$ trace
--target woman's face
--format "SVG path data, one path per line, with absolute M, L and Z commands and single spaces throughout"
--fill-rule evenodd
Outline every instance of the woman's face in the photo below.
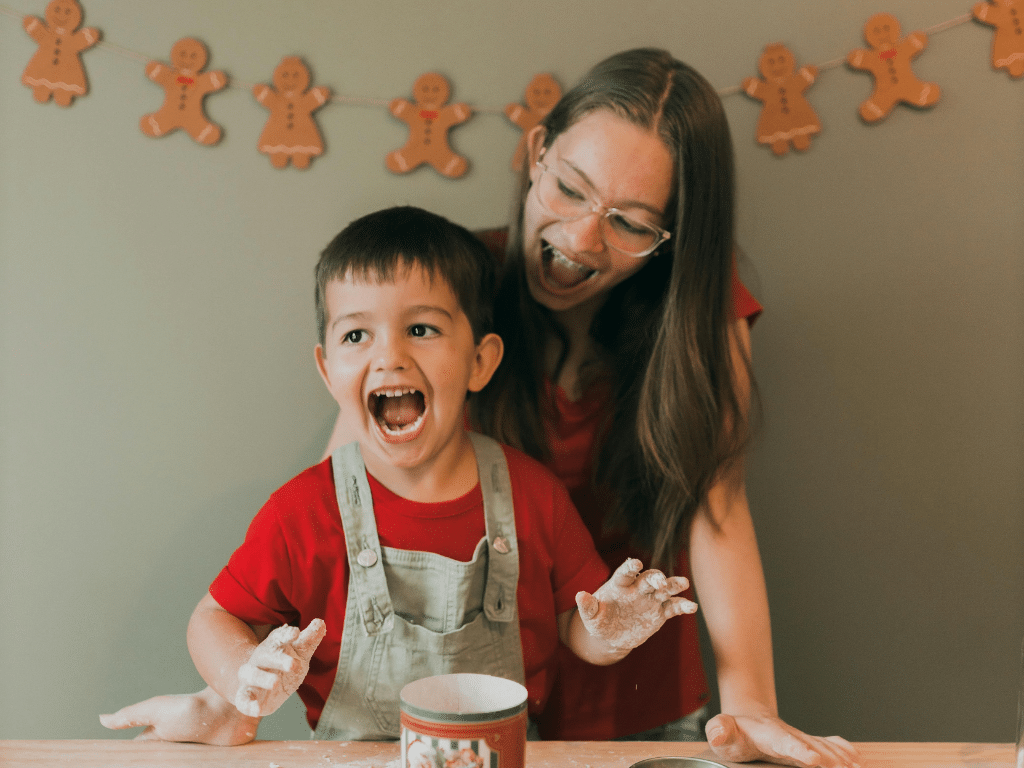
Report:
M 652 255 L 639 258 L 609 248 L 603 240 L 601 216 L 598 212 L 573 221 L 565 221 L 550 213 L 538 200 L 538 182 L 543 172 L 537 160 L 602 206 L 615 207 L 634 219 L 663 229 L 668 218 L 666 207 L 673 193 L 674 163 L 669 150 L 657 134 L 639 127 L 608 110 L 598 110 L 588 114 L 556 138 L 543 153 L 544 127 L 533 128 L 528 138 L 531 186 L 525 201 L 523 241 L 527 284 L 533 299 L 554 312 L 594 309 L 603 302 L 611 288 L 639 270 Z

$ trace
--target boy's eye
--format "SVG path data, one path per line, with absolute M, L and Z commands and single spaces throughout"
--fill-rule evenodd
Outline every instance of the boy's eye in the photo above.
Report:
M 357 344 L 364 340 L 366 335 L 366 332 L 362 330 L 352 330 L 345 334 L 343 338 L 343 343 L 352 343 Z
M 419 338 L 423 338 L 435 335 L 440 332 L 436 328 L 423 324 L 415 324 L 410 327 L 409 331 L 411 336 Z

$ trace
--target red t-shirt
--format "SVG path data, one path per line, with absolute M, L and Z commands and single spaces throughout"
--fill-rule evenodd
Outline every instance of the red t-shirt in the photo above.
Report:
M 539 721 L 542 738 L 560 740 L 604 740 L 638 733 L 689 714 L 704 705 L 710 698 L 700 654 L 697 617 L 684 614 L 667 622 L 656 634 L 618 663 L 603 668 L 587 664 L 563 647 L 559 649 L 558 678 Z M 548 466 L 565 484 L 606 563 L 613 570 L 628 557 L 637 557 L 647 564 L 650 553 L 639 552 L 627 545 L 627 533 L 603 531 L 603 521 L 611 506 L 611 499 L 591 484 L 598 431 L 609 408 L 613 407 L 608 382 L 596 381 L 578 401 L 571 401 L 561 388 L 548 383 L 548 391 L 555 405 L 554 418 L 546 424 L 551 457 Z M 734 268 L 732 278 L 733 316 L 753 322 L 763 308 L 742 284 Z M 492 230 L 478 234 L 499 261 L 503 260 L 507 236 L 506 230 Z M 680 552 L 675 573 L 690 577 L 687 553 Z M 692 588 L 683 594 L 694 600 Z
M 307 709 L 307 719 L 314 730 L 335 679 L 347 601 L 348 561 L 330 458 L 296 476 L 273 494 L 253 520 L 243 542 L 210 587 L 210 594 L 225 609 L 248 624 L 286 624 L 304 627 L 315 617 L 324 619 L 328 632 L 312 657 L 308 674 L 298 692 Z M 575 607 L 575 594 L 580 590 L 594 591 L 608 578 L 608 571 L 562 485 L 544 466 L 514 449 L 503 447 L 509 470 L 520 553 L 517 599 L 530 712 L 542 710 L 553 682 L 555 657 L 559 643 L 555 616 Z M 459 499 L 438 503 L 417 503 L 395 495 L 370 476 L 369 480 L 381 546 L 431 552 L 464 562 L 469 561 L 485 531 L 482 494 L 479 485 Z

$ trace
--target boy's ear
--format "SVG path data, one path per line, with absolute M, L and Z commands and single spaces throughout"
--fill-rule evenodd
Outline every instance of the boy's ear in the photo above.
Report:
M 496 333 L 489 333 L 483 337 L 476 349 L 476 355 L 471 376 L 468 385 L 469 392 L 478 392 L 486 386 L 499 365 L 503 356 L 504 347 L 502 339 Z
M 330 382 L 326 368 L 326 354 L 321 344 L 317 344 L 315 348 L 315 357 L 318 370 L 326 386 L 330 389 Z
M 546 137 L 546 128 L 539 124 L 530 129 L 526 136 L 527 159 L 529 164 L 529 171 L 532 173 L 535 164 L 540 158 L 543 152 L 544 144 Z

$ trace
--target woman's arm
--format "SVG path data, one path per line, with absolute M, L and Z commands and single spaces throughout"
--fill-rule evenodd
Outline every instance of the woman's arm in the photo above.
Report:
M 743 461 L 738 461 L 717 481 L 708 494 L 707 508 L 695 517 L 690 534 L 690 560 L 694 584 L 710 636 L 716 663 L 722 714 L 709 721 L 706 731 L 710 745 L 721 758 L 734 761 L 765 760 L 799 766 L 834 768 L 857 765 L 858 753 L 841 737 L 811 737 L 779 720 L 776 700 L 768 600 L 759 552 L 745 489 Z M 738 390 L 744 402 L 750 399 L 743 359 L 749 359 L 750 337 L 746 321 L 740 320 L 734 324 L 734 368 L 742 378 Z

